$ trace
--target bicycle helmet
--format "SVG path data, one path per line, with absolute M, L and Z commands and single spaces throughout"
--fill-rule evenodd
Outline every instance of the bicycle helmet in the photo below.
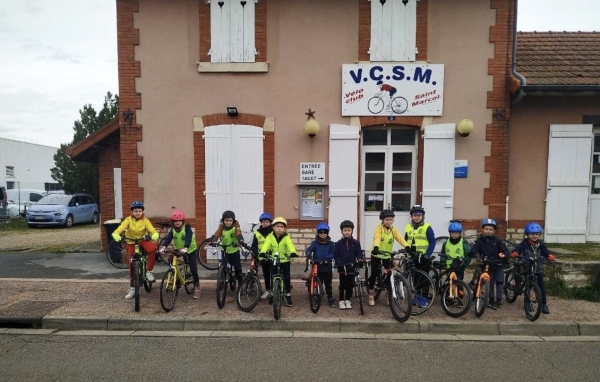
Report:
M 330 227 L 324 222 L 322 222 L 318 224 L 316 228 L 317 232 L 320 231 L 325 231 L 329 232 L 330 231 Z
M 497 229 L 497 224 L 495 220 L 489 218 L 487 219 L 482 220 L 481 226 L 482 228 L 486 226 L 490 225 L 494 227 L 494 229 Z
M 534 233 L 539 233 L 540 235 L 543 231 L 542 227 L 537 223 L 533 222 L 530 222 L 525 225 L 524 232 L 526 235 Z
M 424 208 L 420 205 L 415 205 L 411 207 L 410 211 L 410 215 L 412 215 L 415 213 L 420 213 L 424 215 L 425 213 L 425 212 Z
M 130 205 L 130 210 L 136 209 L 140 209 L 144 210 L 145 208 L 144 203 L 141 201 L 133 201 Z
M 276 217 L 273 221 L 274 222 L 271 224 L 276 225 L 274 224 L 280 223 L 287 227 L 287 220 L 282 217 Z
M 395 217 L 395 214 L 393 210 L 389 209 L 385 209 L 381 211 L 379 215 L 380 220 L 382 220 L 386 218 L 387 217 Z
M 185 215 L 183 211 L 179 210 L 174 210 L 171 212 L 170 219 L 173 221 L 184 221 L 185 219 Z
M 259 222 L 262 222 L 263 220 L 267 220 L 271 222 L 273 221 L 273 216 L 270 214 L 266 212 L 265 212 L 261 214 L 259 218 Z
M 462 224 L 461 224 L 457 222 L 453 222 L 449 225 L 448 230 L 449 233 L 458 232 L 462 232 L 463 230 Z
M 344 220 L 340 225 L 340 229 L 341 229 L 348 227 L 354 229 L 354 224 L 353 222 L 348 220 Z
M 227 210 L 223 212 L 222 216 L 222 220 L 228 219 L 229 218 L 235 220 L 235 213 L 233 211 Z

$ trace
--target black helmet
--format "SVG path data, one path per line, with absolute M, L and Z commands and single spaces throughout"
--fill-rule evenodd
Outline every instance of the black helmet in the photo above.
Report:
M 227 210 L 228 211 L 224 211 L 222 215 L 222 220 L 230 218 L 235 220 L 235 213 L 233 211 Z
M 340 229 L 341 229 L 348 227 L 354 229 L 354 224 L 353 222 L 348 220 L 344 220 L 340 225 Z
M 130 210 L 136 209 L 140 209 L 144 210 L 145 208 L 144 203 L 141 201 L 133 201 L 130 205 Z
M 420 205 L 415 205 L 411 207 L 410 211 L 410 215 L 411 215 L 416 212 L 424 215 L 425 213 L 425 212 L 424 208 Z
M 384 210 L 380 212 L 379 216 L 380 220 L 382 220 L 387 217 L 395 217 L 395 214 L 393 210 L 389 209 L 384 209 Z

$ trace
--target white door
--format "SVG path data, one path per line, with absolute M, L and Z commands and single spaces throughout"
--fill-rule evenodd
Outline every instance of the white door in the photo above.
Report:
M 588 223 L 587 241 L 600 242 L 600 127 L 594 128 L 593 147 L 591 170 L 591 181 L 589 199 L 589 210 Z
M 233 210 L 243 229 L 247 231 L 251 228 L 249 222 L 255 222 L 263 211 L 264 190 L 263 185 L 263 133 L 261 128 L 255 126 L 239 125 L 220 125 L 206 127 L 204 134 L 205 145 L 206 207 L 206 223 L 207 235 L 212 235 L 219 224 L 223 211 L 228 210 Z
M 383 209 L 393 209 L 396 215 L 394 225 L 400 232 L 404 233 L 404 227 L 409 221 L 409 211 L 415 199 L 417 159 L 416 134 L 416 129 L 368 129 L 363 131 L 362 162 L 361 234 L 360 239 L 362 247 L 369 253 L 372 243 L 374 228 L 380 223 L 379 214 Z
M 360 136 L 359 131 L 359 127 L 346 125 L 330 125 L 329 158 L 329 194 L 328 221 L 331 228 L 330 235 L 333 241 L 338 241 L 341 237 L 340 229 L 336 229 L 343 220 L 351 220 L 358 228 L 357 213 L 358 177 L 359 141 Z M 354 236 L 357 236 L 356 231 Z
M 550 130 L 545 224 L 545 241 L 552 243 L 584 243 L 586 240 L 589 190 L 590 186 L 590 170 L 592 143 L 592 125 L 550 125 Z
M 455 124 L 446 124 L 432 125 L 425 127 L 424 140 L 423 179 L 422 204 L 426 212 L 426 222 L 430 224 L 436 236 L 446 235 L 449 222 L 453 217 L 454 166 L 455 156 Z

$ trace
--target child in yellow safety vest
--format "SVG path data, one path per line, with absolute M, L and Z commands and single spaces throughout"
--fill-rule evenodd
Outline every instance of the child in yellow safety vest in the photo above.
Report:
M 209 239 L 210 243 L 219 238 L 221 239 L 221 244 L 226 256 L 226 261 L 231 264 L 235 271 L 235 275 L 239 285 L 242 281 L 242 268 L 239 248 L 240 246 L 247 247 L 243 238 L 239 223 L 236 219 L 233 211 L 228 210 L 223 212 L 222 216 L 221 223 L 213 235 Z
M 268 298 L 272 298 L 271 285 L 271 275 L 270 270 L 272 263 L 267 258 L 259 256 L 260 249 L 266 240 L 266 237 L 273 232 L 272 224 L 273 218 L 270 213 L 264 212 L 259 217 L 260 226 L 254 233 L 253 241 L 251 247 L 253 254 L 258 254 L 258 261 L 261 265 L 263 272 L 265 287 L 265 291 L 261 297 L 262 301 Z
M 435 248 L 435 234 L 430 224 L 424 221 L 425 211 L 421 205 L 413 205 L 410 210 L 411 221 L 405 227 L 405 239 L 408 243 L 411 252 L 416 255 L 414 263 L 416 268 L 421 270 L 428 274 L 430 270 L 430 258 Z M 413 305 L 421 307 L 426 307 L 429 302 L 425 300 L 432 298 L 427 287 L 428 283 L 424 282 L 421 275 L 416 274 L 414 280 L 415 285 L 423 285 L 423 288 L 415 288 L 413 301 Z
M 470 252 L 470 246 L 466 240 L 461 236 L 463 231 L 462 223 L 453 222 L 448 226 L 448 231 L 450 236 L 443 244 L 439 255 L 442 257 L 441 261 L 445 261 L 445 267 L 448 269 L 453 268 L 457 276 L 460 280 L 464 280 L 464 271 L 471 261 Z

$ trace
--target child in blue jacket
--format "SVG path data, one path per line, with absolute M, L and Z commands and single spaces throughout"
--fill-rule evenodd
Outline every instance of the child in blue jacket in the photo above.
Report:
M 360 242 L 352 237 L 354 226 L 353 222 L 345 219 L 340 225 L 341 232 L 343 237 L 335 244 L 334 259 L 338 268 L 340 285 L 339 288 L 339 309 L 352 309 L 350 298 L 352 297 L 354 284 L 354 275 L 363 264 L 364 259 L 364 255 L 361 249 Z
M 334 244 L 329 236 L 330 227 L 324 222 L 322 222 L 317 225 L 317 236 L 306 250 L 305 252 L 307 259 L 314 259 L 314 261 L 319 262 L 318 269 L 318 277 L 325 285 L 325 289 L 328 300 L 329 306 L 335 306 L 335 301 L 332 295 L 332 263 L 334 256 Z

